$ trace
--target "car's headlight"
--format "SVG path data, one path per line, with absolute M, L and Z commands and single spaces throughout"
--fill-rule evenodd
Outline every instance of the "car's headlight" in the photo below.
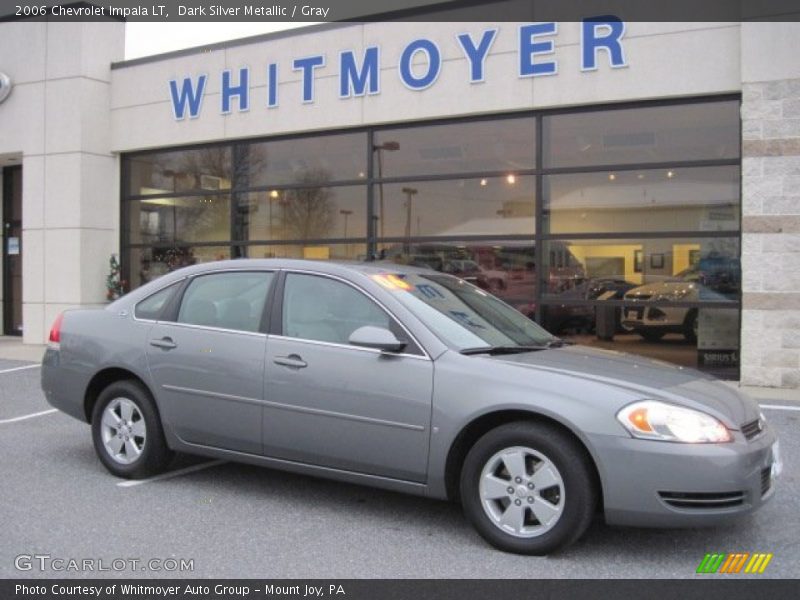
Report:
M 619 422 L 635 437 L 644 439 L 691 443 L 716 443 L 729 442 L 733 439 L 728 429 L 717 419 L 700 411 L 652 400 L 636 402 L 623 408 L 617 415 Z

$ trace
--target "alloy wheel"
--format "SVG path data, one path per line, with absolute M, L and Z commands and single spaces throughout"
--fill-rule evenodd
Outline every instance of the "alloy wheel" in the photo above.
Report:
M 563 478 L 553 462 L 542 453 L 528 447 L 514 446 L 499 451 L 488 460 L 481 472 L 479 490 L 481 505 L 492 523 L 503 532 L 519 538 L 537 537 L 551 530 L 562 516 L 565 504 L 565 492 Z
M 109 456 L 117 463 L 127 465 L 134 463 L 141 456 L 145 446 L 147 433 L 145 421 L 142 412 L 135 402 L 127 398 L 119 397 L 109 402 L 102 415 L 101 434 L 104 447 Z

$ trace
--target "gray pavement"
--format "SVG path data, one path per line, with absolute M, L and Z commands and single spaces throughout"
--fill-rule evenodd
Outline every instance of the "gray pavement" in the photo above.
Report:
M 486 545 L 470 527 L 457 505 L 230 463 L 226 463 L 128 487 L 106 472 L 94 455 L 88 426 L 57 412 L 18 421 L 6 420 L 49 410 L 38 385 L 38 368 L 1 372 L 33 363 L 0 360 L 0 446 L 2 450 L 0 498 L 0 577 L 167 576 L 289 578 L 515 578 L 700 577 L 694 571 L 706 552 L 774 552 L 774 557 L 763 577 L 798 577 L 800 573 L 800 448 L 799 411 L 766 409 L 767 416 L 780 435 L 785 468 L 775 499 L 760 512 L 729 526 L 711 529 L 657 530 L 607 527 L 598 520 L 580 542 L 554 557 L 522 557 L 501 553 Z M 54 558 L 102 559 L 107 566 L 114 558 L 194 559 L 194 571 L 179 573 L 136 569 L 102 573 L 18 571 L 13 567 L 16 555 L 47 554 Z M 175 469 L 201 464 L 206 460 L 181 457 Z M 797 408 L 797 404 L 766 396 L 761 402 Z

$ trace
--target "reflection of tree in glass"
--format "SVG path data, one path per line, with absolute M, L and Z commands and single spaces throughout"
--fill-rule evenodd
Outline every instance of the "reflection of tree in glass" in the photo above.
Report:
M 195 189 L 203 188 L 201 179 L 203 175 L 220 178 L 220 188 L 230 187 L 230 182 L 232 175 L 232 163 L 230 153 L 226 147 L 210 147 L 182 153 L 181 158 L 181 164 L 180 169 L 183 175 L 193 178 L 194 184 L 190 187 Z
M 260 169 L 265 161 L 264 153 L 261 147 L 249 145 L 236 148 L 231 155 L 227 147 L 219 147 L 205 148 L 184 153 L 181 159 L 181 175 L 194 183 L 188 187 L 195 189 L 217 189 L 226 193 L 231 187 L 231 178 L 235 172 L 240 186 L 246 185 L 247 173 Z M 178 205 L 176 240 L 184 241 L 201 240 L 224 240 L 229 238 L 230 209 L 227 196 L 207 196 L 190 198 Z M 219 179 L 204 182 L 201 176 L 211 177 Z
M 232 186 L 232 181 L 235 176 L 240 187 L 247 187 L 248 174 L 255 173 L 263 169 L 266 162 L 265 150 L 261 145 L 238 145 L 232 150 L 226 147 L 219 147 L 203 148 L 182 153 L 180 157 L 177 176 L 189 180 L 184 184 L 183 189 L 212 189 L 211 186 L 218 182 L 218 187 L 212 188 L 221 190 L 228 189 Z M 203 181 L 202 176 L 218 178 L 219 182 Z
M 238 188 L 244 188 L 258 183 L 258 174 L 266 171 L 267 159 L 267 148 L 262 144 L 243 144 L 234 148 L 233 159 L 232 159 L 234 174 Z
M 283 222 L 287 239 L 318 239 L 326 237 L 335 224 L 336 206 L 334 199 L 334 192 L 328 187 L 324 187 L 330 180 L 330 175 L 325 169 L 310 169 L 296 177 L 296 182 L 308 186 L 300 189 L 287 190 L 281 204 Z

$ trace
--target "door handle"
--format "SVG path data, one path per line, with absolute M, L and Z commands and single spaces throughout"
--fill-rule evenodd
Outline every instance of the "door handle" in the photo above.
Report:
M 292 368 L 297 369 L 304 368 L 308 366 L 306 362 L 297 354 L 291 354 L 287 356 L 277 356 L 273 361 L 275 364 Z
M 160 339 L 150 340 L 150 345 L 156 347 L 168 350 L 176 348 L 177 344 L 169 337 L 165 337 Z

